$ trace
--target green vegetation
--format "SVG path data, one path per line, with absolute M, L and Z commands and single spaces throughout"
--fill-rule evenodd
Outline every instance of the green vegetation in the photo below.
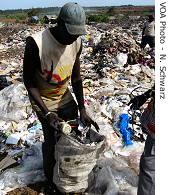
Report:
M 40 16 L 39 19 L 40 24 L 45 24 L 44 17 L 42 16 Z
M 96 15 L 89 15 L 87 18 L 89 23 L 90 22 L 101 22 L 108 23 L 109 21 L 109 15 L 107 14 L 100 14 Z
M 27 16 L 27 13 L 15 13 L 17 14 L 13 14 L 1 15 L 1 18 L 14 19 L 18 21 L 22 20 L 26 20 Z
M 0 16 L 5 15 L 11 15 L 19 13 L 31 13 L 36 14 L 36 12 L 42 14 L 46 15 L 49 14 L 58 14 L 59 12 L 59 8 L 57 7 L 49 7 L 47 8 L 38 8 L 24 9 L 8 10 L 0 10 Z
M 144 16 L 145 16 L 149 15 L 154 14 L 152 10 L 148 10 L 148 11 L 139 12 L 139 15 Z
M 88 22 L 101 22 L 108 23 L 109 21 L 110 16 L 116 16 L 117 20 L 120 20 L 125 19 L 121 17 L 124 17 L 119 15 L 130 16 L 134 15 L 140 16 L 144 16 L 148 15 L 153 14 L 155 9 L 154 6 L 139 6 L 127 5 L 123 5 L 125 6 L 121 6 L 101 7 L 86 7 L 84 8 L 86 12 Z M 0 10 L 0 19 L 14 19 L 18 22 L 22 22 L 27 20 L 29 16 L 37 16 L 40 18 L 40 22 L 43 23 L 43 19 L 42 18 L 46 15 L 58 15 L 60 8 L 58 7 L 49 7 L 47 8 L 36 8 L 28 9 L 22 10 L 24 9 L 10 10 Z

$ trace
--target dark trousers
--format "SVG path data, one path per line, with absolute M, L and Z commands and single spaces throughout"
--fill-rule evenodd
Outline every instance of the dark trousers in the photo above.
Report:
M 44 118 L 41 113 L 37 113 L 39 119 L 41 123 L 43 128 L 44 138 L 44 143 L 42 144 L 43 162 L 43 166 L 45 175 L 49 183 L 53 185 L 53 169 L 55 165 L 55 157 L 54 159 L 55 145 L 57 140 L 56 135 L 56 130 L 50 126 L 49 127 L 47 119 Z M 63 107 L 63 108 L 56 111 L 59 117 L 66 121 L 76 119 L 78 115 L 78 111 L 77 104 L 76 105 L 75 101 L 71 101 Z
M 150 47 L 150 48 L 154 48 L 155 46 L 155 37 L 148 36 L 144 36 L 142 37 L 141 46 L 140 46 L 143 50 L 145 48 L 148 43 Z
M 140 172 L 139 176 L 138 191 L 137 195 L 155 195 L 155 141 L 152 137 L 148 135 L 147 139 L 145 143 L 145 146 L 144 151 L 141 157 L 140 162 Z

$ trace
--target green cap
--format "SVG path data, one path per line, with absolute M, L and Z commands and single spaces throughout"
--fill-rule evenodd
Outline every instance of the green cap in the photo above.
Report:
M 61 9 L 58 17 L 62 19 L 64 22 L 66 27 L 69 34 L 74 35 L 82 35 L 86 34 L 86 30 L 85 26 L 86 18 L 84 9 L 79 5 L 76 3 L 71 2 L 66 4 L 61 8 Z

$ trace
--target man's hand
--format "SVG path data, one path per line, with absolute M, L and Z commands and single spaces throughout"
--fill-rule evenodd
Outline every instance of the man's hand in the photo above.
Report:
M 57 114 L 58 113 L 52 112 L 51 112 L 46 116 L 48 117 L 46 117 L 49 124 L 49 125 L 58 131 L 60 131 L 60 122 L 64 122 L 63 121 Z
M 129 105 L 131 105 L 130 108 L 131 109 L 137 110 L 138 109 L 145 103 L 147 99 L 145 95 L 143 94 L 138 96 L 137 96 L 132 99 L 131 100 L 128 104 Z
M 85 110 L 85 108 L 83 108 L 80 112 L 80 119 L 83 124 L 84 125 L 90 127 L 92 124 L 99 133 L 99 127 L 96 122 L 93 121 L 87 114 Z

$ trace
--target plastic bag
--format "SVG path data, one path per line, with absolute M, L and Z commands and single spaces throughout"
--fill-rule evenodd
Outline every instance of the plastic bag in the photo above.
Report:
M 1 175 L 0 180 L 0 190 L 2 190 L 6 192 L 10 191 L 19 187 L 23 187 L 29 184 L 32 184 L 37 182 L 44 181 L 45 179 L 43 170 L 39 170 L 33 171 L 22 172 L 22 170 L 18 169 L 9 169 Z
M 122 134 L 125 145 L 130 145 L 132 144 L 131 137 L 131 130 L 132 129 L 128 128 L 129 117 L 128 114 L 121 114 L 120 117 L 120 122 L 119 127 L 120 125 L 120 131 Z
M 0 92 L 0 118 L 6 121 L 14 121 L 18 122 L 21 120 L 27 119 L 28 115 L 31 114 L 32 111 L 30 102 L 28 96 L 25 94 L 27 93 L 25 88 L 23 84 L 20 83 L 15 85 L 13 84 L 8 87 L 7 87 L 1 91 Z
M 113 175 L 110 167 L 108 166 L 104 167 L 96 166 L 95 168 L 89 177 L 89 185 L 90 185 L 88 189 L 88 194 L 106 195 L 117 195 L 119 187 L 117 185 Z
M 123 53 L 119 53 L 116 57 L 115 59 L 115 63 L 121 65 L 125 65 L 127 62 L 128 57 L 127 54 Z
M 127 188 L 131 186 L 137 187 L 138 181 L 138 177 L 132 169 L 128 167 L 119 167 L 121 168 L 112 169 L 112 173 L 114 176 L 115 181 L 116 179 L 116 184 L 118 185 L 120 190 L 126 189 Z
M 25 153 L 22 158 L 22 171 L 30 171 L 34 170 L 43 169 L 43 165 L 42 148 L 42 143 L 39 142 L 37 143 L 36 144 L 31 146 L 30 149 L 26 150 Z
M 119 193 L 123 195 L 128 194 L 129 192 L 136 191 L 138 182 L 138 177 L 135 172 L 128 167 L 127 164 L 123 163 L 119 158 L 117 161 L 117 157 L 112 158 L 114 159 L 106 159 L 100 160 L 95 168 L 94 168 L 92 173 L 90 173 L 89 178 L 89 187 L 87 190 L 88 194 L 107 195 L 118 195 Z

